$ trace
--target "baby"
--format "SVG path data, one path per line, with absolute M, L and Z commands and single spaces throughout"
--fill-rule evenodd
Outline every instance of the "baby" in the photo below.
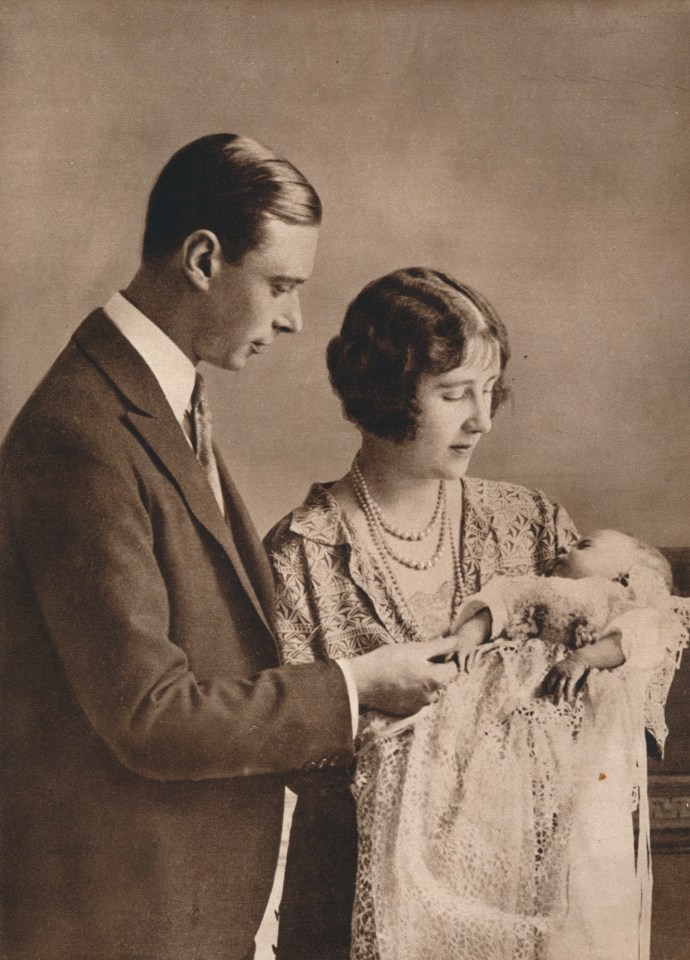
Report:
M 492 637 L 515 641 L 530 635 L 548 638 L 568 651 L 551 667 L 540 692 L 553 697 L 556 704 L 563 698 L 572 702 L 583 686 L 590 669 L 614 669 L 626 662 L 625 645 L 629 650 L 641 631 L 658 635 L 658 601 L 672 592 L 672 575 L 668 562 L 657 549 L 623 533 L 604 528 L 580 540 L 554 563 L 552 576 L 570 580 L 597 579 L 579 587 L 571 587 L 538 577 L 495 577 L 481 593 L 469 599 L 460 610 L 451 631 L 458 637 L 455 658 L 460 669 L 467 671 L 478 654 L 489 652 L 494 646 L 483 647 Z M 644 645 L 654 647 L 648 635 Z M 599 626 L 599 633 L 594 628 L 595 619 Z
M 629 960 L 649 957 L 651 887 L 646 780 L 645 725 L 664 746 L 664 698 L 688 632 L 675 611 L 669 566 L 659 551 L 621 533 L 603 529 L 582 540 L 556 562 L 552 577 L 497 577 L 462 605 L 452 631 L 456 634 L 459 675 L 438 702 L 372 740 L 359 756 L 355 779 L 361 851 L 358 882 L 371 885 L 380 960 L 503 960 L 508 957 L 518 960 Z M 636 854 L 632 815 L 635 806 L 640 811 L 640 838 Z

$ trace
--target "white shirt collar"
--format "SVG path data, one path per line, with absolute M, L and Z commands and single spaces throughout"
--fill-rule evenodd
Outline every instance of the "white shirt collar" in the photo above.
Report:
M 186 411 L 189 407 L 196 377 L 195 367 L 189 359 L 168 336 L 120 293 L 116 293 L 103 308 L 105 312 L 118 329 L 140 355 L 152 371 L 160 386 L 178 421 L 182 422 Z

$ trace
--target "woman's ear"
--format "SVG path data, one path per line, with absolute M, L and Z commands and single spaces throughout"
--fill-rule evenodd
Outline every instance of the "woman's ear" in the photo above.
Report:
M 221 267 L 223 256 L 221 245 L 215 233 L 209 230 L 201 229 L 194 232 L 187 237 L 183 245 L 182 252 L 183 270 L 189 282 L 199 290 L 207 291 L 213 279 L 218 273 Z

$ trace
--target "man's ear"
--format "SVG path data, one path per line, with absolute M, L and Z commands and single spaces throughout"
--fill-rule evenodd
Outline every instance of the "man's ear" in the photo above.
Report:
M 215 233 L 205 229 L 196 230 L 186 238 L 182 250 L 182 263 L 185 274 L 189 282 L 199 290 L 207 291 L 213 278 L 218 274 L 221 268 L 223 257 L 221 245 Z

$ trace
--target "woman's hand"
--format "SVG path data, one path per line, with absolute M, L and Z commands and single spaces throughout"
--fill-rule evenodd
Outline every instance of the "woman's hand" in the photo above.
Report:
M 464 632 L 461 626 L 456 635 L 455 644 L 455 648 L 452 658 L 456 663 L 460 672 L 468 672 L 473 665 L 477 656 L 481 649 L 481 644 L 474 632 Z
M 459 671 L 469 672 L 476 659 L 477 655 L 486 648 L 482 647 L 491 636 L 492 617 L 488 608 L 484 608 L 454 630 L 453 634 L 455 641 L 455 647 L 452 659 L 457 663 Z
M 584 658 L 575 651 L 554 664 L 549 671 L 542 686 L 543 696 L 552 697 L 555 704 L 559 704 L 563 700 L 569 703 L 573 704 L 583 688 L 589 673 L 590 667 Z

